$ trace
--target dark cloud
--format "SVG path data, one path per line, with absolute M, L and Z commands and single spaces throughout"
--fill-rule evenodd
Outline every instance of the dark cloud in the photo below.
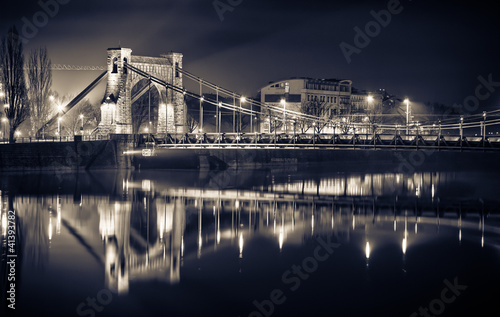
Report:
M 224 22 L 221 22 L 211 0 L 143 1 L 119 0 L 72 0 L 61 6 L 59 12 L 30 39 L 26 49 L 47 45 L 54 63 L 104 65 L 106 48 L 120 44 L 132 48 L 135 54 L 155 56 L 171 50 L 182 52 L 185 57 L 185 67 L 191 71 L 233 89 L 251 94 L 269 81 L 294 76 L 350 78 L 360 88 L 376 89 L 382 87 L 399 94 L 423 101 L 460 102 L 466 96 L 474 92 L 478 76 L 492 73 L 494 78 L 500 78 L 497 60 L 499 45 L 496 33 L 500 26 L 493 6 L 488 2 L 477 3 L 454 1 L 401 0 L 402 13 L 392 16 L 391 23 L 381 31 L 361 53 L 352 55 L 352 62 L 348 64 L 339 47 L 340 42 L 353 44 L 355 27 L 363 28 L 373 18 L 370 12 L 386 9 L 388 1 L 284 1 L 244 0 L 231 11 L 224 12 Z M 23 17 L 30 20 L 41 8 L 37 0 L 5 3 L 0 12 L 0 30 L 5 31 L 11 24 L 23 28 Z

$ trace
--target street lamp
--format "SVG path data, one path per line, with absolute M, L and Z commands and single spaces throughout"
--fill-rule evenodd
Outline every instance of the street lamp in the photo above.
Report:
M 222 106 L 222 102 L 219 102 L 218 115 L 218 119 L 217 117 L 218 123 L 218 131 L 217 131 L 220 135 L 221 129 L 221 121 L 222 111 L 221 113 L 222 109 L 221 110 Z
M 62 119 L 60 116 L 58 119 L 58 124 L 57 135 L 61 136 L 60 135 L 61 131 L 61 123 Z
M 81 126 L 80 130 L 82 136 L 83 135 L 84 121 L 84 115 L 82 114 L 80 114 L 79 117 L 81 120 Z
M 4 117 L 3 119 L 2 117 L 2 121 L 4 124 L 4 138 L 6 137 L 7 133 L 7 125 L 8 119 Z
M 283 121 L 285 135 L 287 133 L 286 116 L 286 101 L 285 99 L 281 99 L 280 103 L 283 105 L 284 110 L 283 117 Z
M 367 100 L 367 101 L 369 105 L 370 108 L 374 100 L 374 97 L 370 95 L 368 95 Z M 372 123 L 373 122 L 369 122 L 369 124 L 370 129 L 371 131 Z M 368 120 L 369 121 L 369 117 Z
M 408 135 L 409 131 L 409 110 L 410 112 L 409 108 L 409 104 L 410 102 L 408 98 L 407 97 L 404 101 L 406 105 L 406 135 Z
M 483 142 L 484 142 L 486 134 L 486 119 L 487 115 L 486 111 L 483 111 Z
M 243 97 L 243 95 L 240 99 L 240 105 L 239 122 L 239 133 L 243 132 L 242 131 L 242 103 L 246 102 L 246 97 Z
M 463 124 L 464 118 L 462 115 L 460 118 L 460 137 L 462 143 L 463 135 Z

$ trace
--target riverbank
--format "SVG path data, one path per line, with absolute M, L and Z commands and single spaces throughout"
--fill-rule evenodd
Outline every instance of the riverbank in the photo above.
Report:
M 122 135 L 114 135 L 109 140 L 95 141 L 82 141 L 78 138 L 70 142 L 51 142 L 8 144 L 0 144 L 0 171 L 32 171 L 110 169 L 140 170 L 145 169 L 198 169 L 221 170 L 229 168 L 266 168 L 299 169 L 303 166 L 320 166 L 324 168 L 342 171 L 345 168 L 363 171 L 367 169 L 377 169 L 405 173 L 425 170 L 430 171 L 438 169 L 443 170 L 496 168 L 500 152 L 484 152 L 478 151 L 470 152 L 426 150 L 380 149 L 341 149 L 323 148 L 319 149 L 289 148 L 163 148 L 147 149 L 134 147 L 135 142 L 132 136 Z

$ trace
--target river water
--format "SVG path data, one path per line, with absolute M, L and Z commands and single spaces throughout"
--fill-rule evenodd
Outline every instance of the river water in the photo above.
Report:
M 15 311 L 21 316 L 358 316 L 486 316 L 491 308 L 495 317 L 500 311 L 496 302 L 498 295 L 500 255 L 500 172 L 483 169 L 456 171 L 422 171 L 406 174 L 383 170 L 341 171 L 323 167 L 298 169 L 292 167 L 279 169 L 209 171 L 152 171 L 130 172 L 99 171 L 75 173 L 1 174 L 0 179 L 2 222 L 2 272 L 9 271 L 10 254 L 15 254 Z M 8 242 L 8 210 L 15 212 L 15 246 L 11 251 Z M 2 276 L 2 308 L 12 303 L 7 272 Z

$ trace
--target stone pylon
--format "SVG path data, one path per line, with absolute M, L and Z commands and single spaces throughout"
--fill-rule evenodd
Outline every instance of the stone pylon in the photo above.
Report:
M 109 48 L 107 52 L 108 79 L 105 94 L 101 104 L 101 119 L 97 131 L 98 135 L 115 134 L 132 134 L 132 113 L 133 101 L 149 90 L 139 91 L 137 96 L 131 96 L 132 90 L 144 77 L 128 69 L 124 65 L 129 64 L 165 82 L 178 87 L 183 87 L 183 81 L 182 74 L 176 68 L 182 68 L 183 54 L 173 52 L 156 57 L 133 56 L 130 48 Z M 158 118 L 155 132 L 159 134 L 174 133 L 186 133 L 186 107 L 183 94 L 172 90 L 151 81 L 151 86 L 157 89 L 160 97 L 159 104 L 151 106 L 158 107 Z

